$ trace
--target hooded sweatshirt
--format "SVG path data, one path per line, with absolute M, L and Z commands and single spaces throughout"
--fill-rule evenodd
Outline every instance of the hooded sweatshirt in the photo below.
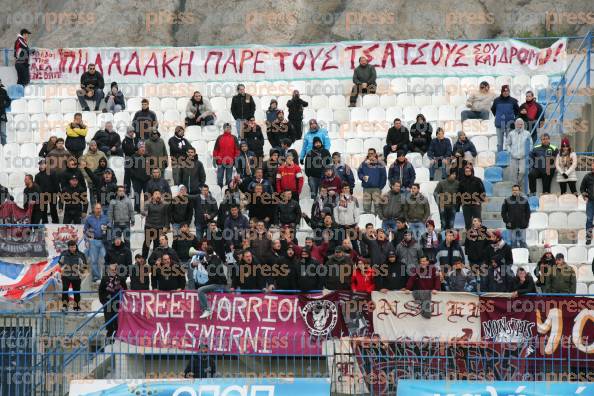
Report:
M 306 155 L 313 147 L 313 141 L 316 136 L 322 141 L 323 146 L 326 150 L 330 150 L 331 146 L 330 139 L 328 135 L 328 131 L 324 128 L 320 128 L 315 131 L 311 130 L 308 131 L 303 138 L 303 142 L 300 157 L 301 160 L 304 160 Z

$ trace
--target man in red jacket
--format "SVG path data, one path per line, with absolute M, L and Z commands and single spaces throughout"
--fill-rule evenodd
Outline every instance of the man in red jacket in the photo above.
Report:
M 302 171 L 299 165 L 295 161 L 293 155 L 287 155 L 285 163 L 278 167 L 276 178 L 276 192 L 290 190 L 292 193 L 292 199 L 298 200 L 304 183 Z
M 217 167 L 217 183 L 221 188 L 225 185 L 229 184 L 232 178 L 235 160 L 239 155 L 239 143 L 237 138 L 231 132 L 231 126 L 229 123 L 225 123 L 223 127 L 223 133 L 217 139 L 213 151 L 213 164 L 216 169 Z M 223 184 L 223 179 L 225 180 Z
M 429 260 L 425 255 L 419 259 L 419 267 L 414 268 L 411 275 L 409 277 L 404 291 L 430 290 L 434 293 L 441 289 L 441 283 L 439 274 L 436 267 L 430 264 Z

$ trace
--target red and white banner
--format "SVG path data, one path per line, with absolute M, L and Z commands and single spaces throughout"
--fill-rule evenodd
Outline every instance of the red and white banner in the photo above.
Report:
M 387 78 L 413 76 L 458 76 L 560 74 L 566 69 L 567 39 L 560 39 L 547 48 L 541 49 L 516 40 L 505 39 L 478 41 L 422 40 L 341 42 L 292 46 L 274 46 L 256 45 L 229 47 L 160 47 L 136 48 L 123 47 L 36 49 L 31 56 L 30 66 L 32 82 L 48 82 L 79 83 L 81 74 L 85 71 L 89 63 L 95 63 L 107 82 L 134 83 L 286 80 L 331 79 L 350 79 L 360 56 L 366 56 L 377 69 L 378 76 Z
M 426 303 L 431 314 L 430 318 L 422 317 L 422 302 L 414 299 L 412 293 L 394 291 L 383 293 L 375 291 L 371 294 L 374 305 L 373 318 L 374 331 L 384 340 L 393 341 L 422 341 L 427 340 L 454 341 L 480 341 L 481 331 L 479 298 L 476 294 L 457 292 L 439 292 L 431 295 L 431 301 Z

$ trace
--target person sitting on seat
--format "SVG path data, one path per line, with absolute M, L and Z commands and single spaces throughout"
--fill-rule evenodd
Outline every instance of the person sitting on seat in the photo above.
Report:
M 359 66 L 354 70 L 353 79 L 354 85 L 350 97 L 350 103 L 349 107 L 355 107 L 358 95 L 361 94 L 374 94 L 377 88 L 376 81 L 376 73 L 375 66 L 369 64 L 366 56 L 361 56 L 359 59 Z
M 95 104 L 94 110 L 98 112 L 101 101 L 104 97 L 104 80 L 102 74 L 96 70 L 95 64 L 89 64 L 87 72 L 83 73 L 80 80 L 81 86 L 76 92 L 79 102 L 83 111 L 90 111 L 86 100 L 94 100 Z

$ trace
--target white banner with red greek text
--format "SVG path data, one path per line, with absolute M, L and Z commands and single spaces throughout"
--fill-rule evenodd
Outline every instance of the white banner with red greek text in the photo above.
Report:
M 481 341 L 480 306 L 479 298 L 476 294 L 456 292 L 437 292 L 430 295 L 430 299 L 423 301 L 415 300 L 412 293 L 393 291 L 385 293 L 374 291 L 371 296 L 374 304 L 373 319 L 374 330 L 383 340 L 394 341 L 417 341 L 430 340 L 453 341 Z M 425 307 L 430 314 L 424 317 L 422 313 Z
M 432 40 L 372 41 L 343 42 L 286 46 L 274 46 L 256 45 L 213 47 L 209 46 L 132 48 L 126 47 L 36 49 L 32 54 L 30 62 L 31 78 L 33 82 L 78 83 L 88 64 L 95 63 L 107 82 L 132 83 L 239 81 L 305 80 L 314 79 L 351 79 L 359 57 L 366 56 L 375 67 L 379 78 L 387 78 L 421 76 L 508 76 L 541 74 L 550 75 L 561 74 L 567 66 L 567 39 L 559 39 L 549 47 L 541 49 L 513 39 L 476 41 Z

